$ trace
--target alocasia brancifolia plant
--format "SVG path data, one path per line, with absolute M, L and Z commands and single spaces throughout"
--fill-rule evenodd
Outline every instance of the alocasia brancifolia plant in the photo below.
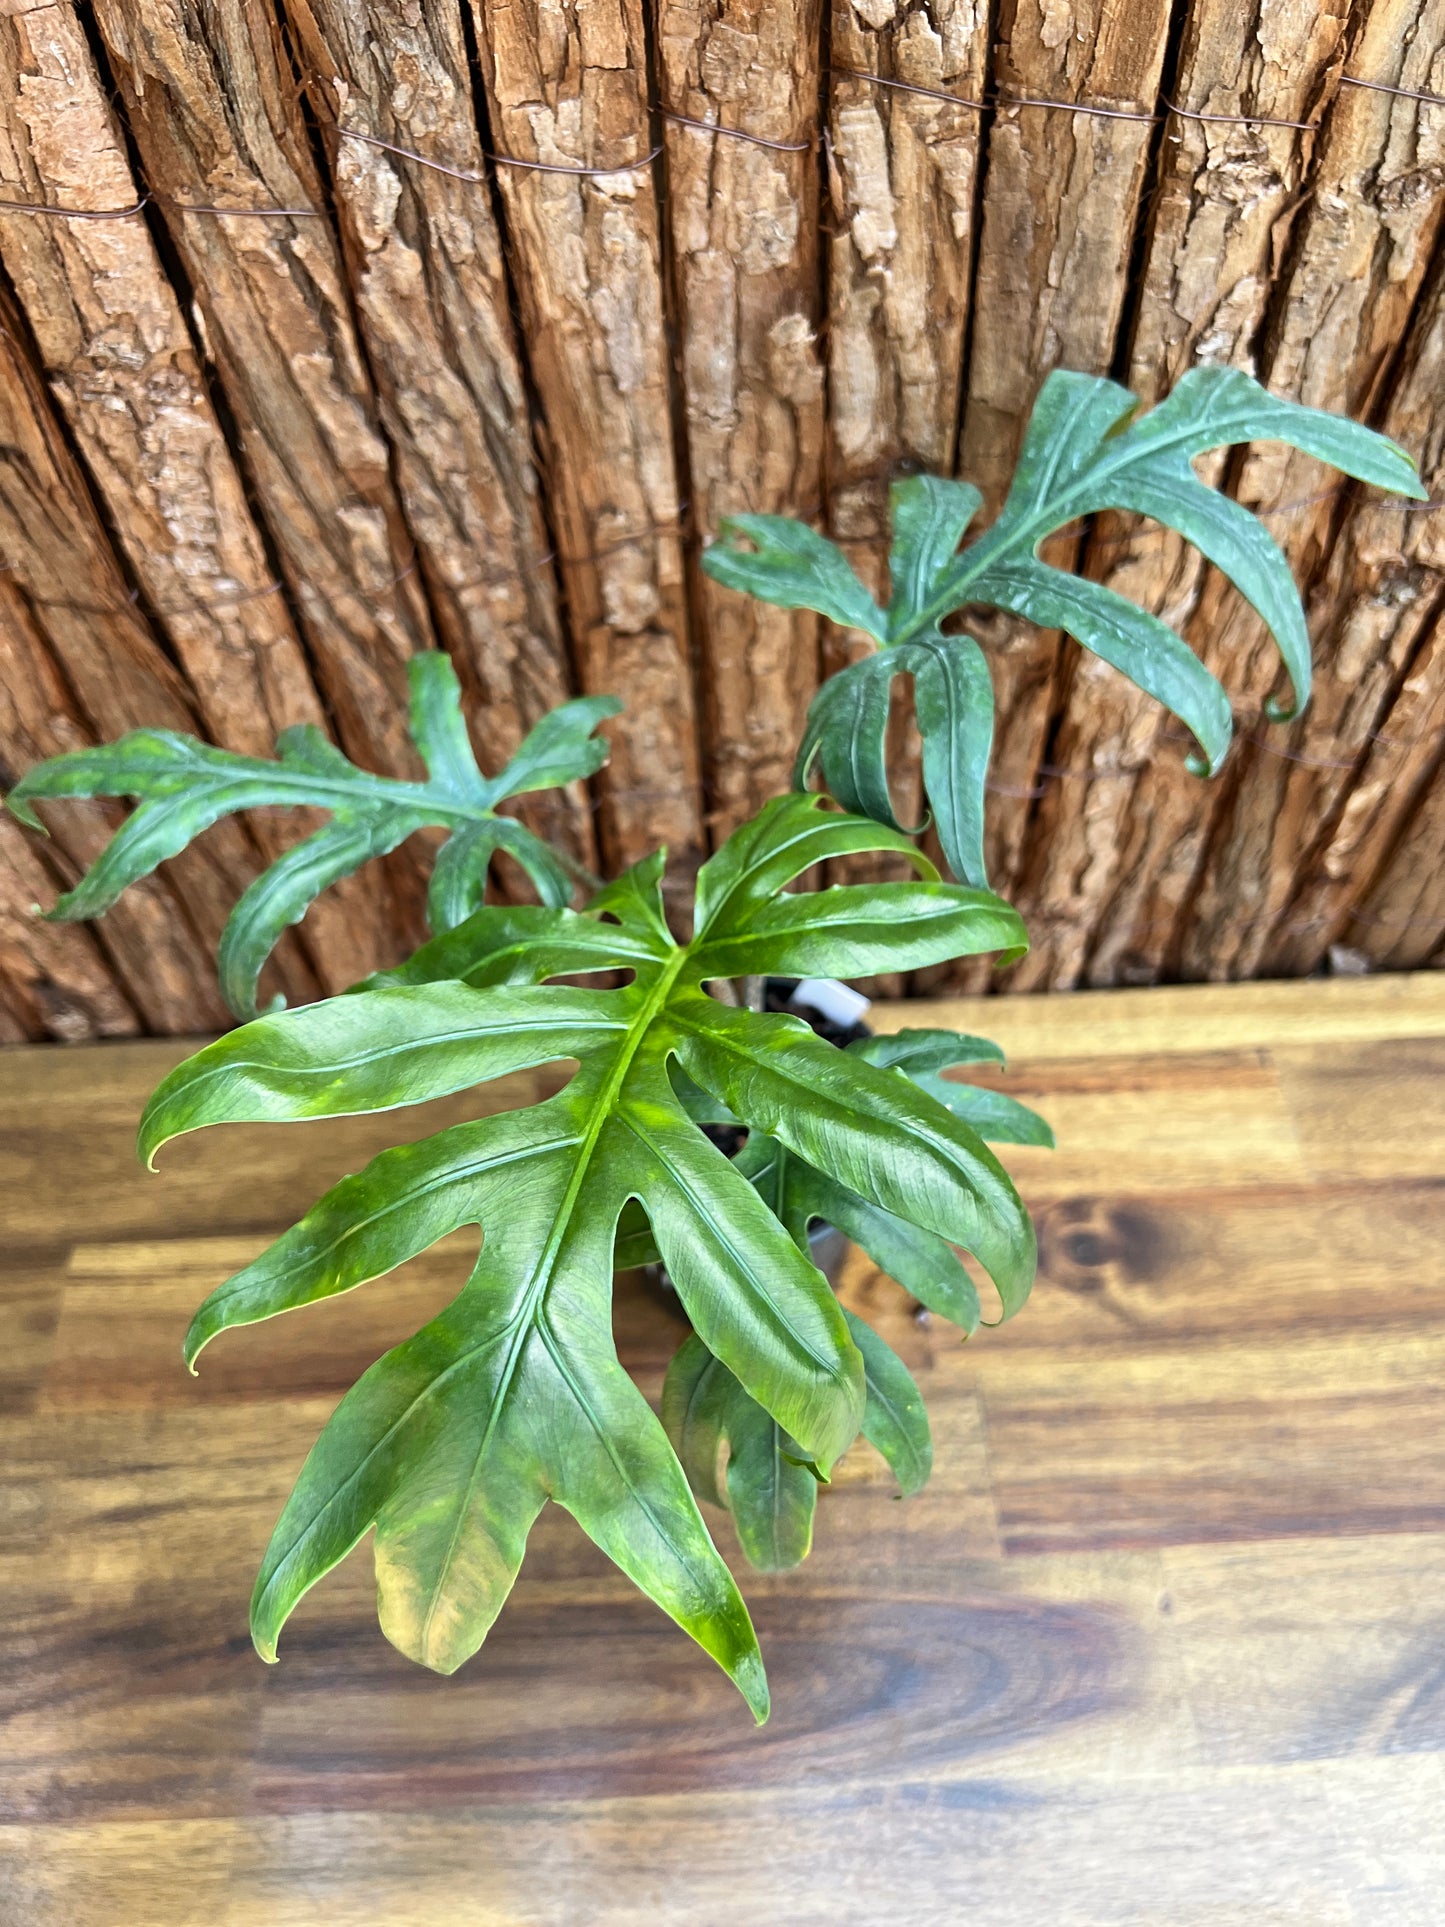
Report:
M 590 776 L 606 755 L 595 726 L 618 707 L 604 696 L 572 701 L 544 718 L 497 777 L 480 774 L 445 657 L 412 661 L 412 733 L 427 780 L 387 780 L 357 769 L 314 728 L 287 730 L 276 762 L 235 756 L 173 732 L 144 731 L 40 764 L 11 791 L 9 807 L 33 828 L 40 799 L 124 795 L 139 805 L 54 916 L 91 917 L 225 813 L 261 806 L 320 807 L 331 820 L 263 872 L 238 903 L 220 944 L 221 985 L 243 1025 L 178 1066 L 149 1100 L 139 1134 L 146 1163 L 172 1138 L 210 1124 L 325 1118 L 408 1106 L 551 1062 L 577 1067 L 557 1093 L 384 1151 L 203 1302 L 184 1342 L 189 1366 L 216 1335 L 376 1280 L 462 1226 L 481 1230 L 479 1261 L 446 1310 L 362 1375 L 319 1436 L 274 1532 L 251 1601 L 252 1637 L 267 1659 L 298 1599 L 373 1528 L 381 1624 L 403 1652 L 447 1672 L 477 1650 L 512 1586 L 536 1515 L 553 1499 L 732 1676 L 760 1720 L 769 1699 L 752 1623 L 696 1501 L 728 1508 L 745 1555 L 764 1568 L 793 1565 L 809 1550 L 818 1484 L 861 1433 L 882 1453 L 906 1494 L 928 1478 L 932 1448 L 919 1388 L 883 1339 L 839 1303 L 808 1253 L 819 1221 L 840 1229 L 920 1303 L 971 1334 L 982 1317 L 970 1253 L 1010 1316 L 1029 1294 L 1036 1250 L 1027 1210 L 987 1142 L 1051 1143 L 1043 1120 L 1006 1096 L 942 1074 L 999 1055 L 986 1040 L 933 1029 L 828 1043 L 797 1016 L 763 1012 L 757 986 L 768 979 L 868 976 L 1024 948 L 1021 919 L 984 885 L 983 807 L 993 719 L 988 665 L 977 641 L 940 625 L 969 604 L 997 607 L 1067 631 L 1165 703 L 1197 737 L 1201 772 L 1217 770 L 1231 734 L 1229 698 L 1175 632 L 1102 586 L 1047 566 L 1035 552 L 1046 535 L 1095 510 L 1134 510 L 1181 532 L 1236 583 L 1274 633 L 1299 706 L 1308 694 L 1309 648 L 1300 601 L 1284 559 L 1260 522 L 1194 476 L 1192 456 L 1249 438 L 1280 438 L 1371 484 L 1419 498 L 1414 466 L 1390 441 L 1354 423 L 1276 399 L 1236 371 L 1198 368 L 1148 414 L 1109 381 L 1058 373 L 1044 383 L 1004 512 L 975 543 L 959 548 L 980 499 L 969 485 L 919 475 L 894 487 L 890 603 L 882 610 L 832 543 L 800 522 L 740 515 L 702 561 L 717 580 L 866 632 L 878 648 L 824 684 L 811 709 L 792 792 L 771 800 L 702 866 L 687 928 L 664 908 L 662 851 L 601 887 L 497 806 L 512 796 Z M 310 1007 L 257 1014 L 256 986 L 271 948 L 325 887 L 423 826 L 449 831 L 432 873 L 432 938 L 404 964 Z M 613 1271 L 660 1259 L 692 1328 L 668 1370 L 659 1419 L 619 1363 L 610 1327 Z M 931 817 L 955 881 L 945 880 L 892 813 L 885 750 L 893 677 L 911 675 Z M 789 888 L 816 865 L 879 851 L 910 865 L 913 880 Z M 516 857 L 542 900 L 533 906 L 484 900 L 495 852 Z M 806 789 L 818 764 L 832 800 Z

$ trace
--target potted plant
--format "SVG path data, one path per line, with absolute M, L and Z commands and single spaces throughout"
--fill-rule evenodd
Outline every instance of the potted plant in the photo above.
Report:
M 606 755 L 595 729 L 618 705 L 592 696 L 554 710 L 495 777 L 478 771 L 446 657 L 413 660 L 411 729 L 427 780 L 387 780 L 356 768 L 313 727 L 286 731 L 275 762 L 241 757 L 168 731 L 144 731 L 40 764 L 9 795 L 14 814 L 38 830 L 35 803 L 70 796 L 133 796 L 139 805 L 54 916 L 91 917 L 222 815 L 251 807 L 312 806 L 331 820 L 263 872 L 238 902 L 220 944 L 220 981 L 242 1024 L 173 1070 L 147 1104 L 139 1132 L 145 1163 L 179 1133 L 233 1121 L 300 1121 L 412 1104 L 559 1059 L 578 1067 L 556 1095 L 384 1151 L 203 1302 L 184 1341 L 188 1366 L 219 1333 L 359 1287 L 463 1226 L 481 1227 L 480 1258 L 451 1305 L 360 1377 L 313 1446 L 266 1551 L 251 1606 L 252 1637 L 267 1660 L 297 1600 L 373 1528 L 382 1627 L 405 1653 L 450 1672 L 479 1647 L 518 1573 L 531 1523 L 550 1498 L 568 1509 L 615 1562 L 727 1670 L 761 1720 L 768 1690 L 747 1608 L 706 1527 L 697 1499 L 730 1507 L 749 1557 L 784 1566 L 807 1552 L 817 1486 L 861 1432 L 883 1452 L 906 1493 L 929 1475 L 928 1420 L 908 1371 L 871 1328 L 841 1307 L 808 1255 L 809 1226 L 835 1225 L 930 1310 L 973 1332 L 981 1309 L 961 1248 L 990 1276 L 1005 1317 L 1024 1304 L 1036 1265 L 1029 1215 L 985 1139 L 1047 1139 L 1032 1112 L 941 1073 L 999 1054 L 983 1040 L 930 1030 L 832 1043 L 795 1015 L 761 1009 L 765 978 L 851 978 L 1025 947 L 1020 917 L 986 888 L 982 830 L 993 703 L 984 652 L 943 620 L 976 603 L 1064 629 L 1168 706 L 1197 739 L 1196 769 L 1217 771 L 1231 735 L 1229 698 L 1177 634 L 1110 591 L 1039 560 L 1044 536 L 1105 508 L 1142 513 L 1180 532 L 1229 575 L 1271 628 L 1294 691 L 1280 718 L 1306 700 L 1311 664 L 1301 605 L 1283 557 L 1255 518 L 1197 480 L 1193 456 L 1254 438 L 1282 439 L 1372 485 L 1419 497 L 1413 464 L 1365 427 L 1273 398 L 1239 371 L 1198 368 L 1149 413 L 1109 380 L 1057 373 L 1042 388 L 1004 511 L 976 542 L 959 547 L 980 498 L 967 484 L 918 475 L 894 487 L 889 606 L 880 608 L 833 544 L 801 522 L 740 515 L 702 561 L 718 581 L 866 632 L 878 647 L 821 687 L 799 753 L 794 787 L 737 829 L 699 871 L 689 927 L 675 929 L 663 905 L 663 851 L 599 887 L 499 807 L 517 794 L 590 776 Z M 256 984 L 270 949 L 324 887 L 428 824 L 446 830 L 429 889 L 433 937 L 403 965 L 311 1007 L 257 1014 Z M 617 1361 L 609 1317 L 614 1267 L 662 1261 L 692 1328 L 669 1369 L 659 1420 Z M 931 820 L 954 880 L 945 880 L 892 812 L 885 749 L 892 677 L 911 675 Z M 871 851 L 905 860 L 913 880 L 790 889 L 813 866 Z M 514 855 L 537 887 L 535 906 L 486 902 L 487 866 L 499 849 Z M 611 988 L 553 981 L 604 973 Z M 830 797 L 806 788 L 818 766 Z

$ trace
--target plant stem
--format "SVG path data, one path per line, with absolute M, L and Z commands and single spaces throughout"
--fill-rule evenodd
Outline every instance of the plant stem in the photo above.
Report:
M 605 880 L 557 844 L 550 844 L 550 848 L 568 874 L 590 895 L 604 887 Z

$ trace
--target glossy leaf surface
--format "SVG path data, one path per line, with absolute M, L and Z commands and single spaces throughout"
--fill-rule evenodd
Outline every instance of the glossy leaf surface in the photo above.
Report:
M 743 1551 L 753 1564 L 769 1570 L 798 1563 L 810 1548 L 816 1490 L 795 1444 L 694 1334 L 679 1348 L 665 1381 L 662 1417 L 696 1495 L 731 1511 Z M 806 1251 L 811 1227 L 820 1220 L 841 1229 L 921 1304 L 971 1333 L 982 1322 L 977 1288 L 948 1241 L 813 1167 L 761 1131 L 754 1131 L 735 1161 L 800 1248 Z M 1043 1118 L 1008 1096 L 943 1077 L 942 1070 L 967 1063 L 1002 1062 L 1002 1053 L 987 1039 L 942 1030 L 908 1030 L 856 1040 L 844 1053 L 887 1073 L 906 1077 L 989 1140 L 1052 1146 L 1053 1136 Z M 906 1496 L 921 1490 L 931 1471 L 932 1447 L 922 1395 L 904 1364 L 865 1321 L 845 1310 L 849 1330 L 864 1359 L 866 1396 L 862 1433 L 884 1456 Z
M 1309 699 L 1310 655 L 1302 606 L 1286 560 L 1259 519 L 1199 480 L 1190 463 L 1207 450 L 1255 440 L 1282 440 L 1360 480 L 1419 500 L 1424 496 L 1411 459 L 1387 438 L 1344 418 L 1275 397 L 1239 370 L 1201 366 L 1187 373 L 1163 403 L 1133 420 L 1136 398 L 1108 379 L 1056 371 L 1042 386 L 1006 504 L 994 526 L 962 552 L 957 547 L 980 499 L 969 485 L 919 475 L 894 485 L 891 601 L 880 613 L 861 583 L 845 584 L 846 559 L 823 537 L 778 517 L 739 517 L 702 558 L 713 577 L 787 607 L 810 607 L 871 634 L 880 650 L 831 677 L 814 701 L 794 779 L 802 787 L 816 764 L 850 807 L 892 823 L 885 761 L 888 699 L 893 674 L 913 675 L 926 790 L 943 850 L 955 875 L 982 887 L 984 786 L 992 737 L 992 694 L 982 653 L 971 637 L 943 635 L 942 620 L 970 604 L 996 608 L 1067 632 L 1169 708 L 1196 736 L 1198 773 L 1216 773 L 1231 740 L 1232 718 L 1227 694 L 1181 638 L 1154 617 L 1104 587 L 1044 564 L 1037 552 L 1043 539 L 1081 517 L 1107 510 L 1141 513 L 1180 533 L 1214 563 L 1255 607 L 1277 643 L 1294 695 L 1270 713 L 1287 720 Z
M 892 1067 L 823 1043 L 799 1020 L 731 1008 L 704 994 L 724 952 L 799 976 L 845 930 L 851 966 L 865 974 L 1023 940 L 1017 917 L 981 892 L 932 880 L 871 886 L 869 913 L 847 890 L 783 894 L 802 869 L 839 854 L 894 845 L 895 834 L 794 793 L 765 807 L 699 873 L 695 938 L 680 947 L 668 932 L 655 860 L 598 894 L 588 911 L 484 906 L 396 971 L 345 997 L 256 1020 L 188 1059 L 155 1092 L 141 1126 L 147 1160 L 171 1137 L 213 1123 L 330 1117 L 417 1103 L 516 1071 L 570 1058 L 578 1066 L 557 1095 L 388 1150 L 333 1188 L 301 1222 L 205 1301 L 186 1340 L 189 1363 L 219 1332 L 356 1288 L 464 1226 L 481 1227 L 481 1257 L 457 1299 L 422 1331 L 377 1362 L 345 1397 L 309 1457 L 267 1552 L 253 1602 L 253 1636 L 268 1658 L 296 1600 L 374 1527 L 381 1622 L 404 1652 L 449 1671 L 479 1646 L 514 1580 L 532 1521 L 548 1498 L 562 1504 L 629 1575 L 728 1670 L 761 1717 L 767 1695 L 747 1613 L 704 1525 L 667 1435 L 618 1363 L 610 1329 L 610 1275 L 629 1242 L 653 1239 L 701 1343 L 787 1445 L 785 1472 L 750 1440 L 736 1476 L 778 1508 L 771 1558 L 799 1544 L 802 1477 L 825 1474 L 869 1418 L 872 1372 L 830 1290 L 763 1191 L 706 1139 L 694 1114 L 718 1106 L 869 1210 L 906 1225 L 962 1273 L 950 1242 L 976 1252 L 1010 1311 L 1025 1299 L 1036 1263 L 1032 1227 L 1008 1178 L 973 1127 Z M 897 1378 L 883 1374 L 878 1423 L 907 1481 L 923 1451 Z M 540 980 L 622 964 L 633 976 L 622 988 L 580 988 Z
M 501 773 L 487 779 L 478 768 L 463 719 L 456 673 L 442 652 L 424 652 L 409 661 L 412 739 L 428 771 L 423 783 L 381 777 L 354 766 L 310 724 L 282 731 L 275 761 L 236 755 L 172 730 L 136 730 L 112 744 L 59 755 L 33 768 L 9 794 L 9 807 L 24 823 L 41 828 L 32 806 L 40 798 L 126 796 L 139 804 L 75 888 L 61 896 L 50 915 L 68 921 L 100 915 L 128 885 L 147 875 L 225 815 L 252 808 L 317 808 L 329 813 L 331 822 L 271 864 L 242 894 L 223 932 L 218 959 L 222 993 L 239 1017 L 254 1016 L 259 973 L 287 927 L 300 921 L 321 891 L 428 825 L 451 832 L 436 860 L 428 898 L 433 929 L 448 930 L 482 904 L 489 863 L 498 850 L 514 856 L 548 906 L 568 903 L 574 882 L 558 856 L 520 822 L 495 812 L 510 797 L 587 777 L 606 760 L 606 743 L 593 731 L 621 707 L 613 697 L 589 697 L 562 705 L 538 722 Z

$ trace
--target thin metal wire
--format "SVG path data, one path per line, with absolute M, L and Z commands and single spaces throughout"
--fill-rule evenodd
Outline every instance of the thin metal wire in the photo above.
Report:
M 456 168 L 401 145 L 355 129 L 343 127 L 334 121 L 322 120 L 320 124 L 338 137 L 359 142 L 399 156 L 427 169 L 471 185 L 485 184 L 487 176 L 482 171 Z M 663 150 L 658 145 L 636 160 L 611 166 L 584 166 L 522 159 L 491 150 L 482 150 L 483 158 L 496 164 L 525 170 L 588 177 L 602 177 L 639 170 L 650 165 Z
M 1265 737 L 1252 733 L 1241 739 L 1277 758 L 1310 769 L 1348 771 L 1355 767 L 1358 757 L 1343 760 L 1309 756 L 1289 749 L 1281 744 L 1272 742 Z
M 175 605 L 149 604 L 155 615 L 164 618 L 178 618 L 195 614 L 205 614 L 212 610 L 242 605 L 282 591 L 284 585 L 278 578 L 263 585 L 233 594 L 197 598 Z M 72 604 L 37 601 L 38 607 L 73 609 Z M 138 599 L 138 592 L 131 592 L 128 601 L 133 605 Z
M 664 151 L 659 144 L 634 161 L 613 166 L 583 166 L 524 160 L 494 152 L 489 153 L 487 157 L 497 164 L 523 170 L 592 178 L 610 176 L 648 168 Z
M 1435 731 L 1420 736 L 1409 738 L 1400 738 L 1391 736 L 1379 731 L 1372 730 L 1366 732 L 1368 739 L 1377 743 L 1386 748 L 1409 749 L 1436 743 L 1445 738 L 1445 730 Z
M 347 139 L 391 153 L 430 170 L 471 185 L 485 184 L 485 173 L 475 170 L 456 168 L 415 151 L 380 137 L 342 126 L 334 121 L 322 120 L 320 124 L 340 139 Z
M 985 101 L 855 68 L 830 65 L 823 70 L 829 75 L 916 95 L 982 114 L 992 107 L 1029 107 L 1152 125 L 1171 115 L 1201 123 L 1273 126 L 1311 132 L 1319 122 L 1264 115 L 1207 113 L 1164 98 L 1165 113 L 1107 107 L 1093 103 L 1018 94 L 999 88 Z M 189 202 L 147 191 L 129 206 L 106 209 L 70 208 L 54 203 L 0 200 L 0 213 L 95 221 L 132 218 L 153 204 L 178 213 L 219 218 L 328 218 L 322 209 L 289 206 L 239 207 Z M 338 137 L 372 146 L 464 183 L 482 186 L 488 177 L 480 170 L 457 168 L 395 142 L 323 118 L 321 125 Z M 499 166 L 596 179 L 646 168 L 664 151 L 658 145 L 633 161 L 607 166 L 572 164 L 525 159 L 485 149 L 482 157 Z M 676 125 L 782 152 L 808 152 L 827 138 L 825 129 L 816 130 L 806 141 L 787 142 L 703 121 L 650 102 L 651 110 Z M 1445 105 L 1445 96 L 1344 74 L 1340 83 L 1414 100 L 1430 105 Z M 1413 505 L 1417 511 L 1441 505 L 1432 503 Z
M 1362 756 L 1369 754 L 1366 744 L 1375 741 L 1388 748 L 1408 749 L 1429 746 L 1445 741 L 1445 729 L 1408 739 L 1391 738 L 1375 731 L 1368 731 L 1357 755 L 1348 759 L 1334 759 L 1301 754 L 1256 733 L 1242 732 L 1238 738 L 1278 758 L 1306 768 L 1347 772 L 1354 769 Z M 1036 770 L 1037 782 L 1031 787 L 1012 786 L 990 781 L 986 785 L 991 792 L 1023 800 L 1035 800 L 1047 793 L 1050 782 L 1064 780 L 1087 783 L 1115 780 L 1137 780 L 1148 766 L 1140 765 L 1138 769 L 1077 767 L 1040 764 Z M 1160 739 L 1166 743 L 1183 743 L 1192 739 L 1166 734 Z
M 697 119 L 659 106 L 656 110 L 660 118 L 683 127 L 748 143 L 774 151 L 790 153 L 801 153 L 813 151 L 819 143 L 817 133 L 800 142 L 786 142 L 768 138 L 740 129 L 723 126 Z
M 1186 108 L 1167 97 L 1162 97 L 1169 113 L 1184 119 L 1207 124 L 1233 124 L 1270 126 L 1307 131 L 1316 130 L 1319 120 L 1296 120 L 1264 115 L 1207 113 Z
M 1417 917 L 1398 920 L 1377 917 L 1356 909 L 1350 909 L 1343 913 L 1347 918 L 1385 929 L 1426 928 L 1438 929 L 1445 935 L 1445 915 L 1421 918 Z M 1318 922 L 1327 922 L 1333 919 L 1319 919 Z
M 1445 106 L 1445 96 L 1431 92 L 1401 87 L 1397 85 L 1365 79 L 1353 75 L 1345 74 L 1340 77 L 1340 84 L 1417 101 L 1427 104 Z
M 219 205 L 204 205 L 180 201 L 167 196 L 151 196 L 157 204 L 179 213 L 201 215 L 222 218 L 278 217 L 324 219 L 326 215 L 320 209 L 277 206 L 257 207 L 231 207 Z
M 992 90 L 987 102 L 856 68 L 829 66 L 826 73 L 980 113 L 992 107 L 1033 108 L 1154 125 L 1172 115 L 1198 123 L 1271 126 L 1313 132 L 1320 122 L 1263 115 L 1205 113 L 1164 98 L 1164 114 Z M 153 204 L 177 213 L 219 218 L 328 218 L 323 210 L 280 206 L 252 208 L 193 203 L 146 191 L 130 206 L 106 209 L 69 208 L 53 203 L 0 200 L 0 216 L 10 213 L 94 221 L 132 219 Z M 1037 765 L 1035 784 L 1025 787 L 988 780 L 990 793 L 1023 800 L 1038 800 L 1057 781 L 1135 781 L 1143 769 L 1073 768 L 1048 763 Z M 826 125 L 804 141 L 785 142 L 704 121 L 650 103 L 658 117 L 683 127 L 785 153 L 805 153 L 828 141 Z M 484 171 L 457 168 L 384 138 L 323 119 L 322 126 L 337 137 L 369 145 L 466 184 L 485 185 Z M 659 145 L 633 161 L 607 167 L 528 160 L 483 149 L 483 159 L 499 166 L 596 179 L 649 167 L 663 150 Z M 690 504 L 682 503 L 677 518 L 649 525 L 579 557 L 547 551 L 536 565 L 584 566 L 654 535 L 685 531 Z M 278 579 L 254 589 L 154 611 L 162 617 L 178 617 L 242 603 L 283 590 Z M 1358 762 L 1300 754 L 1257 733 L 1241 738 L 1274 756 L 1309 769 L 1350 771 Z M 1445 96 L 1344 74 L 1340 83 L 1433 105 L 1445 105 Z M 140 600 L 133 589 L 120 605 L 108 608 L 36 598 L 36 607 L 99 615 L 133 612 Z M 1289 515 L 1335 499 L 1344 489 L 1340 486 L 1257 512 L 1267 518 Z M 1383 928 L 1445 928 L 1445 918 L 1381 919 L 1352 909 L 1342 915 Z M 1445 506 L 1445 498 L 1421 502 L 1378 500 L 1358 505 L 1362 510 L 1428 514 Z M 671 790 L 648 787 L 609 791 L 605 803 L 591 803 L 592 809 L 671 796 Z M 1414 749 L 1445 740 L 1445 730 L 1406 740 L 1368 730 L 1364 739 L 1387 748 Z M 1278 911 L 1230 921 L 1232 929 L 1278 921 Z M 1279 924 L 1282 930 L 1298 931 L 1323 927 L 1333 916 Z M 383 594 L 415 571 L 415 558 L 389 581 L 368 591 Z M 1137 544 L 1145 534 L 1096 539 L 1095 548 Z M 1144 532 L 1164 541 L 1166 530 Z
M 1320 124 L 1318 118 L 1301 120 L 1261 114 L 1223 114 L 1191 109 L 1163 96 L 1164 113 L 1106 107 L 1083 101 L 1078 102 L 1016 94 L 1001 88 L 994 89 L 990 100 L 978 100 L 917 83 L 900 80 L 862 69 L 829 65 L 824 71 L 831 75 L 933 99 L 980 113 L 994 106 L 1024 106 L 1153 124 L 1171 115 L 1201 123 L 1270 126 L 1314 132 Z M 1371 88 L 1434 104 L 1445 104 L 1443 96 L 1342 76 L 1342 83 Z
M 988 111 L 988 103 L 957 95 L 944 90 L 889 78 L 869 71 L 828 65 L 823 71 L 834 77 L 854 79 L 888 89 L 915 94 L 981 113 Z
M 106 221 L 130 218 L 139 214 L 156 198 L 147 191 L 134 204 L 123 208 L 99 209 L 76 209 L 48 203 L 0 200 L 0 215 L 12 214 L 39 215 L 78 220 Z
M 1155 112 L 1149 112 L 1102 107 L 1092 103 L 1064 101 L 1050 98 L 1025 96 L 998 89 L 995 94 L 995 103 L 1001 107 L 1028 107 L 1057 110 L 1085 116 L 1108 118 L 1155 125 L 1164 117 Z
M 185 202 L 146 190 L 134 204 L 122 208 L 102 209 L 69 208 L 58 204 L 0 199 L 0 215 L 13 214 L 45 215 L 68 219 L 102 221 L 130 218 L 142 212 L 150 204 L 180 213 L 227 218 L 281 217 L 322 219 L 326 216 L 319 209 L 275 206 L 257 207 L 232 207 Z

